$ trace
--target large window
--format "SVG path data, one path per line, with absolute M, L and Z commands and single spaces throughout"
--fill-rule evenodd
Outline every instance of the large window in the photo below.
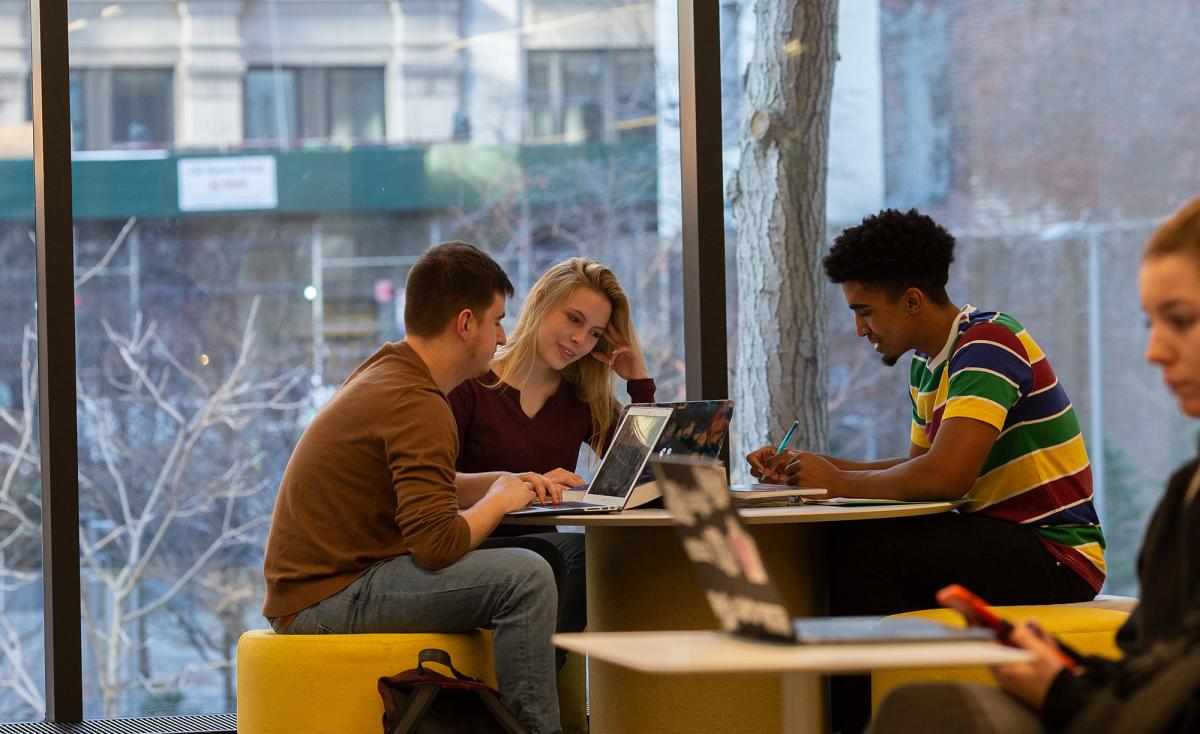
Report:
M 247 142 L 268 141 L 290 141 L 299 137 L 298 69 L 288 68 L 268 69 L 260 68 L 247 69 L 245 80 L 245 137 Z
M 112 71 L 112 142 L 116 145 L 143 145 L 170 142 L 173 138 L 172 115 L 173 102 L 171 70 L 149 69 L 117 69 Z
M 652 139 L 655 134 L 654 120 L 655 98 L 654 54 L 652 49 L 607 50 L 527 51 L 528 111 L 528 134 L 533 141 L 598 141 Z
M 518 287 L 511 315 L 545 266 L 567 255 L 588 254 L 610 263 L 626 285 L 661 400 L 683 397 L 683 298 L 681 267 L 681 193 L 676 3 L 555 0 L 370 3 L 183 3 L 151 0 L 132 4 L 69 4 L 74 180 L 83 681 L 89 717 L 229 711 L 234 703 L 234 643 L 240 630 L 261 626 L 261 556 L 276 484 L 297 437 L 352 367 L 384 340 L 402 338 L 403 283 L 413 260 L 433 243 L 459 237 L 479 244 L 500 259 Z M 1134 551 L 1164 477 L 1196 444 L 1195 426 L 1179 419 L 1154 370 L 1144 365 L 1134 274 L 1144 236 L 1196 188 L 1194 131 L 1200 74 L 1186 16 L 1156 5 L 928 0 L 841 0 L 828 147 L 814 145 L 822 131 L 784 129 L 792 143 L 768 172 L 828 167 L 824 201 L 806 201 L 801 216 L 825 209 L 820 250 L 843 228 L 884 207 L 920 207 L 947 225 L 960 240 L 950 297 L 1014 314 L 1045 348 L 1083 423 L 1109 543 L 1109 591 L 1133 593 Z M 0 80 L 0 405 L 0 718 L 30 719 L 42 714 L 39 477 L 33 374 L 34 273 L 24 8 L 5 6 Z M 728 211 L 729 269 L 750 288 L 819 296 L 825 314 L 819 358 L 793 334 L 747 351 L 751 368 L 779 353 L 820 368 L 831 450 L 853 458 L 896 456 L 907 450 L 909 409 L 903 369 L 885 369 L 855 332 L 839 292 L 816 273 L 737 272 L 739 221 Z M 743 103 L 758 16 L 749 0 L 721 2 L 726 168 L 736 170 L 752 136 L 781 122 Z M 806 52 L 805 40 L 761 38 L 776 60 Z M 771 315 L 732 308 L 731 341 Z M 756 380 L 730 354 L 733 384 Z M 736 276 L 727 287 L 731 307 L 737 304 Z M 729 198 L 762 193 L 731 186 Z
M 384 136 L 384 82 L 382 69 L 366 69 L 342 68 L 328 70 L 326 107 L 327 111 L 327 137 L 336 142 L 365 141 L 381 141 Z
M 77 149 L 132 148 L 163 147 L 170 145 L 174 140 L 173 95 L 173 70 L 160 68 L 81 68 L 72 71 L 71 80 L 72 101 L 78 104 L 72 109 L 73 143 Z
M 292 142 L 300 139 L 323 140 L 340 143 L 382 142 L 385 136 L 385 106 L 384 73 L 383 68 L 249 68 L 245 81 L 245 135 L 247 142 Z
M 1170 470 L 1195 450 L 1195 428 L 1179 417 L 1154 368 L 1143 363 L 1144 339 L 1135 281 L 1140 246 L 1156 224 L 1196 192 L 1195 159 L 1187 121 L 1200 113 L 1200 95 L 1182 93 L 1170 80 L 1192 77 L 1196 67 L 1189 27 L 1172 10 L 1037 2 L 983 3 L 842 0 L 829 136 L 826 244 L 843 228 L 884 207 L 918 207 L 949 227 L 959 243 L 949 291 L 953 302 L 1006 311 L 1021 321 L 1046 352 L 1079 415 L 1093 468 L 1095 489 L 1109 545 L 1107 591 L 1136 594 L 1135 555 L 1146 521 Z M 883 368 L 856 333 L 839 291 L 827 290 L 829 367 L 827 391 L 831 449 L 854 458 L 897 456 L 906 453 L 909 413 L 904 370 Z M 736 167 L 749 110 L 742 110 L 740 80 L 754 46 L 754 17 L 750 3 L 729 3 L 725 19 L 726 109 L 739 112 L 727 131 L 726 161 Z
M 681 248 L 678 222 L 678 153 L 659 142 L 679 137 L 673 116 L 673 43 L 661 48 L 652 28 L 676 28 L 671 3 L 468 3 L 400 3 L 187 6 L 169 2 L 69 6 L 73 180 L 84 714 L 91 718 L 228 712 L 235 708 L 235 641 L 245 629 L 262 627 L 262 556 L 277 484 L 300 433 L 349 372 L 384 341 L 403 338 L 404 283 L 413 261 L 431 245 L 451 238 L 473 241 L 497 257 L 517 285 L 511 316 L 544 268 L 563 256 L 592 255 L 611 265 L 624 283 L 662 400 L 683 397 Z M 29 436 L 31 360 L 20 356 L 34 312 L 29 206 L 8 212 L 20 179 L 6 174 L 0 199 L 5 277 L 0 390 L 0 477 L 13 492 L 0 495 L 0 568 L 5 572 L 0 630 L 0 719 L 39 717 L 38 701 L 18 698 L 23 675 L 41 690 L 37 436 Z M 555 126 L 546 140 L 526 134 L 535 92 L 528 68 L 553 39 L 540 29 L 571 27 L 570 49 L 552 51 Z M 29 176 L 28 151 L 9 169 Z
M 35 720 L 45 715 L 43 645 L 41 467 L 37 388 L 36 254 L 32 238 L 34 226 L 32 170 L 28 164 L 33 142 L 27 111 L 26 82 L 30 55 L 28 7 L 11 10 L 15 15 L 0 26 L 0 45 L 10 50 L 0 66 L 0 230 L 0 298 L 4 304 L 0 311 L 0 720 Z

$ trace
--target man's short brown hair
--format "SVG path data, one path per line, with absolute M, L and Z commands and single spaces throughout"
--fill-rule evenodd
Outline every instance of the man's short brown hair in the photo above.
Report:
M 514 288 L 505 272 L 491 257 L 475 246 L 461 241 L 451 241 L 434 246 L 423 254 L 413 266 L 408 275 L 405 294 L 404 321 L 407 333 L 421 338 L 432 338 L 441 334 L 450 320 L 464 309 L 470 309 L 478 319 L 493 302 L 498 293 L 510 298 L 514 293 Z

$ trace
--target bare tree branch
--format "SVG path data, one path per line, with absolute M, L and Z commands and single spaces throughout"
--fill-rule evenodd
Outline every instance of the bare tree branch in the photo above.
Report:
M 122 228 L 98 263 L 81 276 L 75 279 L 74 286 L 76 290 L 96 275 L 103 271 L 111 260 L 119 250 L 137 222 L 137 217 L 130 217 Z
M 246 540 L 249 533 L 254 529 L 265 525 L 270 522 L 270 517 L 258 517 L 235 528 L 231 528 L 221 533 L 171 587 L 152 602 L 142 607 L 127 611 L 125 616 L 128 621 L 134 620 L 159 608 L 171 600 L 192 578 L 215 553 L 223 548 L 230 542 L 240 542 Z

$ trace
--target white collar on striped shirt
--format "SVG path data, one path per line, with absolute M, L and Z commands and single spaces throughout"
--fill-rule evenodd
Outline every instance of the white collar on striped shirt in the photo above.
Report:
M 1190 484 L 1189 485 L 1185 496 L 1184 507 L 1188 507 L 1200 489 L 1200 465 L 1194 473 Z
M 934 357 L 927 360 L 926 366 L 931 372 L 937 369 L 948 357 L 957 337 L 960 324 L 969 317 L 970 313 L 976 310 L 972 305 L 968 304 L 961 309 L 951 327 L 945 344 L 940 352 Z

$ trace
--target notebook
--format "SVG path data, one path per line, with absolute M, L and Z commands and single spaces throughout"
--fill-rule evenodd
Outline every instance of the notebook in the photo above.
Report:
M 771 506 L 782 506 L 798 504 L 802 501 L 811 502 L 810 498 L 827 494 L 826 489 L 798 487 L 789 485 L 757 483 L 753 484 L 736 484 L 729 487 L 736 507 Z
M 819 498 L 802 497 L 801 501 L 806 504 L 813 504 L 829 506 L 845 506 L 849 507 L 860 506 L 907 505 L 912 504 L 927 504 L 931 502 L 945 502 L 955 505 L 965 504 L 973 500 L 963 498 L 952 500 L 897 500 L 887 499 L 838 497 L 825 499 Z
M 869 617 L 841 617 L 792 619 L 782 602 L 782 596 L 769 577 L 753 537 L 746 530 L 732 502 L 729 490 L 711 469 L 711 460 L 689 457 L 666 456 L 653 458 L 651 465 L 688 556 L 703 587 L 713 613 L 725 631 L 748 638 L 796 643 L 866 643 L 995 639 L 990 630 L 977 628 L 955 629 L 924 620 Z
M 625 412 L 599 467 L 581 499 L 550 505 L 534 505 L 509 513 L 508 517 L 550 514 L 575 514 L 601 512 L 618 512 L 623 510 L 646 463 L 658 442 L 673 412 L 671 407 L 641 406 L 630 406 Z

